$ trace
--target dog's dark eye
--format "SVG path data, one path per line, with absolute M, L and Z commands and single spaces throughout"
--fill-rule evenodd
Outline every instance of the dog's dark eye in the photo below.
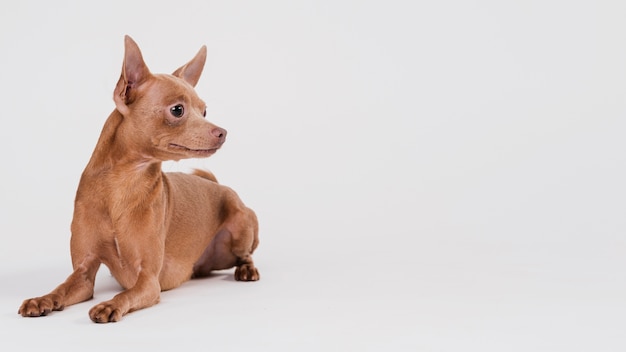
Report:
M 206 107 L 203 112 L 203 117 L 206 117 Z
M 184 112 L 184 108 L 182 105 L 178 104 L 179 105 L 176 105 L 171 108 L 170 109 L 170 113 L 175 117 L 179 118 L 183 116 Z

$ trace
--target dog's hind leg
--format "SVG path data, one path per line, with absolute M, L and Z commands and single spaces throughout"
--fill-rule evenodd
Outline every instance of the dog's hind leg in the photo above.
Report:
M 252 210 L 246 209 L 247 214 L 243 215 L 247 221 L 237 224 L 237 231 L 234 232 L 231 247 L 231 252 L 237 257 L 236 270 L 234 275 L 236 280 L 241 281 L 256 281 L 260 279 L 260 276 L 258 270 L 253 263 L 252 254 L 258 245 L 258 225 L 256 216 Z
M 215 236 L 209 245 L 195 264 L 193 270 L 194 277 L 200 277 L 209 275 L 211 271 L 231 268 L 235 265 L 236 269 L 234 276 L 237 281 L 256 281 L 260 279 L 259 273 L 252 260 L 252 254 L 258 245 L 258 226 L 256 217 L 253 211 L 247 208 L 244 208 L 234 213 L 230 214 L 229 218 Z

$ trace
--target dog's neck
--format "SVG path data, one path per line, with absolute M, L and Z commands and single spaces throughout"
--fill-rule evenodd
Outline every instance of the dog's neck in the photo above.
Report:
M 135 174 L 144 178 L 148 178 L 161 177 L 161 161 L 137 152 L 135 146 L 125 145 L 125 139 L 121 134 L 121 127 L 125 118 L 118 110 L 114 110 L 105 123 L 93 154 L 85 170 L 86 173 L 102 178 L 106 174 L 120 174 L 131 175 Z
M 162 206 L 167 196 L 167 186 L 161 170 L 161 161 L 153 158 L 147 158 L 136 152 L 132 146 L 124 144 L 124 128 L 121 128 L 125 117 L 118 111 L 114 110 L 106 121 L 92 156 L 83 173 L 77 194 L 77 201 L 83 197 L 88 197 L 91 189 L 104 189 L 103 196 L 100 200 L 101 204 L 106 207 L 112 219 L 121 219 L 127 214 L 139 211 L 147 211 L 156 206 Z

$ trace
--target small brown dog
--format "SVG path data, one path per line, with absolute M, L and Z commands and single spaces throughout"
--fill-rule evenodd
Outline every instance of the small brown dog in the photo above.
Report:
M 25 317 L 44 316 L 51 312 L 93 297 L 95 276 L 102 262 L 125 290 L 112 298 L 93 307 L 88 313 L 92 321 L 100 323 L 119 321 L 124 314 L 159 303 L 160 291 L 175 288 L 192 277 L 207 276 L 211 271 L 236 267 L 234 278 L 240 281 L 255 281 L 260 278 L 251 256 L 258 244 L 258 224 L 254 212 L 245 206 L 233 190 L 218 184 L 212 173 L 197 171 L 192 175 L 177 173 L 162 173 L 161 161 L 210 156 L 225 142 L 226 131 L 205 120 L 205 104 L 194 91 L 206 61 L 206 47 L 202 47 L 193 59 L 170 75 L 150 73 L 135 41 L 125 36 L 125 54 L 121 76 L 114 91 L 115 109 L 106 121 L 92 156 L 82 175 L 76 196 L 72 225 L 71 250 L 73 273 L 48 295 L 25 300 L 17 312 Z

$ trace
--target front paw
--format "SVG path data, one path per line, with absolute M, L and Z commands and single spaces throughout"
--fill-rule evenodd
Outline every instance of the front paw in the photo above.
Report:
M 237 267 L 234 276 L 237 281 L 258 281 L 260 278 L 259 272 L 255 266 L 251 264 L 244 264 Z
M 120 320 L 123 316 L 123 312 L 121 308 L 116 304 L 112 301 L 107 301 L 99 304 L 90 309 L 89 314 L 92 321 L 96 323 L 103 323 L 116 322 Z
M 44 296 L 25 300 L 20 307 L 17 314 L 21 314 L 24 317 L 36 317 L 49 315 L 48 314 L 53 311 L 60 311 L 64 309 L 64 305 L 60 304 L 60 297 L 55 294 L 49 294 Z

